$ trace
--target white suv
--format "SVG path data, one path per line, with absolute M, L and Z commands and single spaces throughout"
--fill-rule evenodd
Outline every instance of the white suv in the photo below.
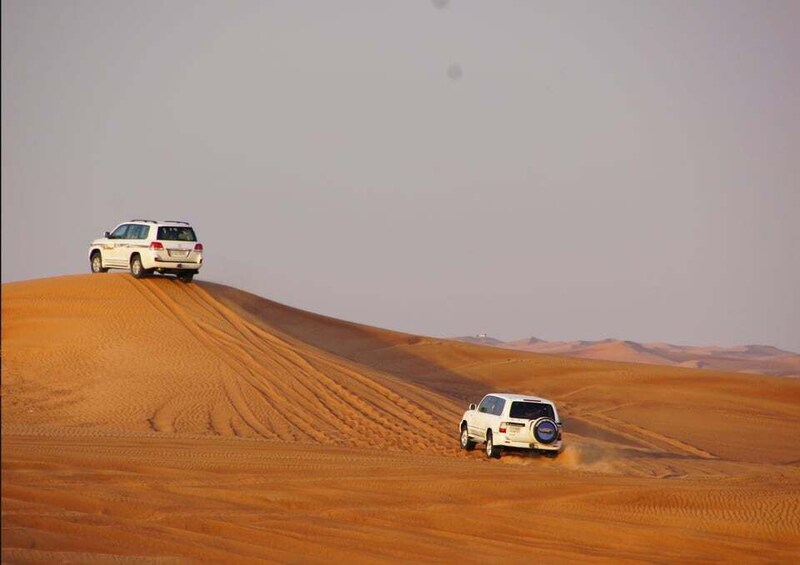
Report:
M 471 403 L 468 410 L 463 414 L 459 428 L 461 449 L 472 450 L 477 442 L 485 442 L 487 458 L 499 458 L 503 448 L 515 448 L 535 450 L 550 457 L 556 457 L 562 446 L 562 426 L 555 405 L 549 400 L 533 396 L 526 396 L 514 394 L 494 393 L 485 396 L 477 408 Z
M 179 221 L 158 221 L 137 219 L 119 225 L 111 232 L 105 232 L 105 237 L 92 241 L 89 251 L 89 257 L 92 273 L 106 272 L 109 268 L 128 269 L 134 277 L 141 278 L 155 272 L 163 274 L 175 274 L 185 282 L 190 282 L 203 264 L 203 245 L 197 242 L 196 235 L 190 223 Z

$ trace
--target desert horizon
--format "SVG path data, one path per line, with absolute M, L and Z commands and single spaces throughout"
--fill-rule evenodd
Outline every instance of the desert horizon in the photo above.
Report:
M 740 560 L 791 562 L 800 549 L 800 380 L 776 377 L 544 355 L 402 333 L 316 315 L 217 283 L 107 275 L 78 275 L 2 284 L 2 550 L 4 562 L 151 560 L 300 561 L 516 561 L 534 553 L 542 561 Z M 498 390 L 539 395 L 557 402 L 565 428 L 565 447 L 557 459 L 510 451 L 497 461 L 459 449 L 457 425 L 466 404 Z
M 800 354 L 767 344 L 747 344 L 731 346 L 709 345 L 679 345 L 663 342 L 641 342 L 611 338 L 596 340 L 549 341 L 534 337 L 503 341 L 484 334 L 451 338 L 468 343 L 546 354 L 600 360 L 674 366 L 702 369 L 712 369 L 735 372 L 769 375 L 795 378 L 800 377 Z

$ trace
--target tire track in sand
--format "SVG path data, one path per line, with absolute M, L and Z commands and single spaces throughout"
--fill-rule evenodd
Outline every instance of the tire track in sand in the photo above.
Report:
M 201 289 L 166 279 L 146 279 L 130 282 L 154 307 L 182 326 L 205 347 L 233 371 L 235 379 L 221 378 L 228 400 L 234 412 L 234 418 L 215 415 L 216 407 L 203 417 L 204 429 L 236 435 L 242 433 L 235 421 L 239 420 L 261 437 L 281 440 L 370 447 L 429 449 L 452 450 L 453 440 L 449 433 L 448 420 L 429 405 L 424 407 L 413 399 L 425 396 L 414 386 L 368 370 L 360 371 L 326 353 L 302 344 L 292 343 L 239 317 Z M 169 419 L 159 412 L 151 420 L 160 423 Z M 426 437 L 427 446 L 419 446 L 419 437 Z M 187 418 L 179 414 L 172 416 L 172 422 Z
M 326 392 L 321 398 L 327 402 L 340 401 L 344 410 L 356 406 L 358 416 L 368 415 L 369 419 L 395 431 L 399 428 L 415 437 L 420 433 L 437 436 L 444 446 L 453 441 L 444 430 L 448 430 L 447 422 L 434 416 L 433 412 L 408 399 L 409 393 L 418 392 L 405 383 L 393 383 L 400 386 L 400 391 L 396 392 L 386 385 L 392 384 L 392 377 L 361 366 L 363 373 L 350 367 L 350 363 L 334 358 L 330 354 L 304 344 L 292 344 L 286 339 L 270 333 L 240 317 L 200 288 L 194 286 L 185 288 L 189 294 L 195 295 L 197 300 L 217 312 L 237 331 L 237 335 L 268 356 L 287 361 L 289 374 L 303 386 L 309 383 L 322 386 Z M 362 394 L 353 393 L 356 386 L 365 388 Z M 347 387 L 341 383 L 342 379 L 350 379 Z M 352 428 L 353 421 L 347 421 L 348 429 Z M 425 426 L 425 430 L 420 429 L 420 422 Z M 364 373 L 376 374 L 372 378 Z M 334 412 L 336 419 L 342 419 Z M 333 373 L 337 378 L 330 377 Z
M 200 330 L 190 317 L 185 314 L 157 285 L 161 283 L 151 279 L 130 281 L 137 291 L 157 309 L 181 325 L 237 375 L 241 377 L 247 372 L 247 368 L 243 367 L 238 357 L 230 355 L 206 338 L 206 334 Z M 293 436 L 287 431 L 291 427 L 289 422 L 270 422 L 271 426 L 265 426 L 262 419 L 256 416 L 250 408 L 241 389 L 240 383 L 222 379 L 222 383 L 231 407 L 234 409 L 236 417 L 256 434 L 269 439 L 292 440 Z M 212 417 L 216 422 L 221 419 Z M 229 426 L 232 432 L 234 427 Z M 279 413 L 276 408 L 275 414 Z
M 591 422 L 593 426 L 633 441 L 639 444 L 658 450 L 666 449 L 704 459 L 717 459 L 716 455 L 682 441 L 613 417 L 601 412 L 593 411 L 591 412 L 575 412 L 574 416 Z
M 204 306 L 217 312 L 239 331 L 241 336 L 251 342 L 254 347 L 263 349 L 263 342 L 281 344 L 278 352 L 297 367 L 301 373 L 308 370 L 319 372 L 321 377 L 326 378 L 325 372 L 315 366 L 320 364 L 331 370 L 344 372 L 348 376 L 373 391 L 378 397 L 383 398 L 388 391 L 391 403 L 404 409 L 400 414 L 401 418 L 406 412 L 413 414 L 414 418 L 410 420 L 417 424 L 419 419 L 431 426 L 441 422 L 442 408 L 449 409 L 453 407 L 447 401 L 443 406 L 441 398 L 438 403 L 430 403 L 428 391 L 421 391 L 414 387 L 422 395 L 415 395 L 415 402 L 409 401 L 407 395 L 411 390 L 408 384 L 390 374 L 381 372 L 352 361 L 343 360 L 307 344 L 298 344 L 295 339 L 272 334 L 239 316 L 200 287 L 194 286 L 186 289 Z M 346 388 L 341 387 L 337 381 L 328 379 L 336 391 L 349 392 Z M 392 389 L 393 384 L 399 385 L 400 390 L 396 392 Z M 457 410 L 452 410 L 454 418 L 461 413 Z M 381 378 L 381 383 L 376 382 L 376 378 Z M 375 376 L 370 378 L 367 373 Z

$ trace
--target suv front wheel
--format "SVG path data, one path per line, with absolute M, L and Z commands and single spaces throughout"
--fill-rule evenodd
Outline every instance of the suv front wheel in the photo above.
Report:
M 471 440 L 468 433 L 468 429 L 466 424 L 464 424 L 461 429 L 460 442 L 461 448 L 464 450 L 469 451 L 473 450 L 475 446 L 475 442 Z
M 102 266 L 102 257 L 100 251 L 95 251 L 92 255 L 90 260 L 91 270 L 94 273 L 104 273 L 108 271 L 108 269 Z

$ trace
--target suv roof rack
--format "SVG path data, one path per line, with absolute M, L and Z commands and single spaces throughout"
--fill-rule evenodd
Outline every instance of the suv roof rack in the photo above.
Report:
M 164 220 L 165 223 L 175 223 L 187 225 L 187 226 L 191 224 L 190 223 L 185 221 L 171 220 Z
M 133 220 L 128 220 L 134 222 L 139 221 L 137 222 L 155 223 L 153 224 L 157 223 L 157 222 L 153 220 L 143 219 L 131 219 Z

